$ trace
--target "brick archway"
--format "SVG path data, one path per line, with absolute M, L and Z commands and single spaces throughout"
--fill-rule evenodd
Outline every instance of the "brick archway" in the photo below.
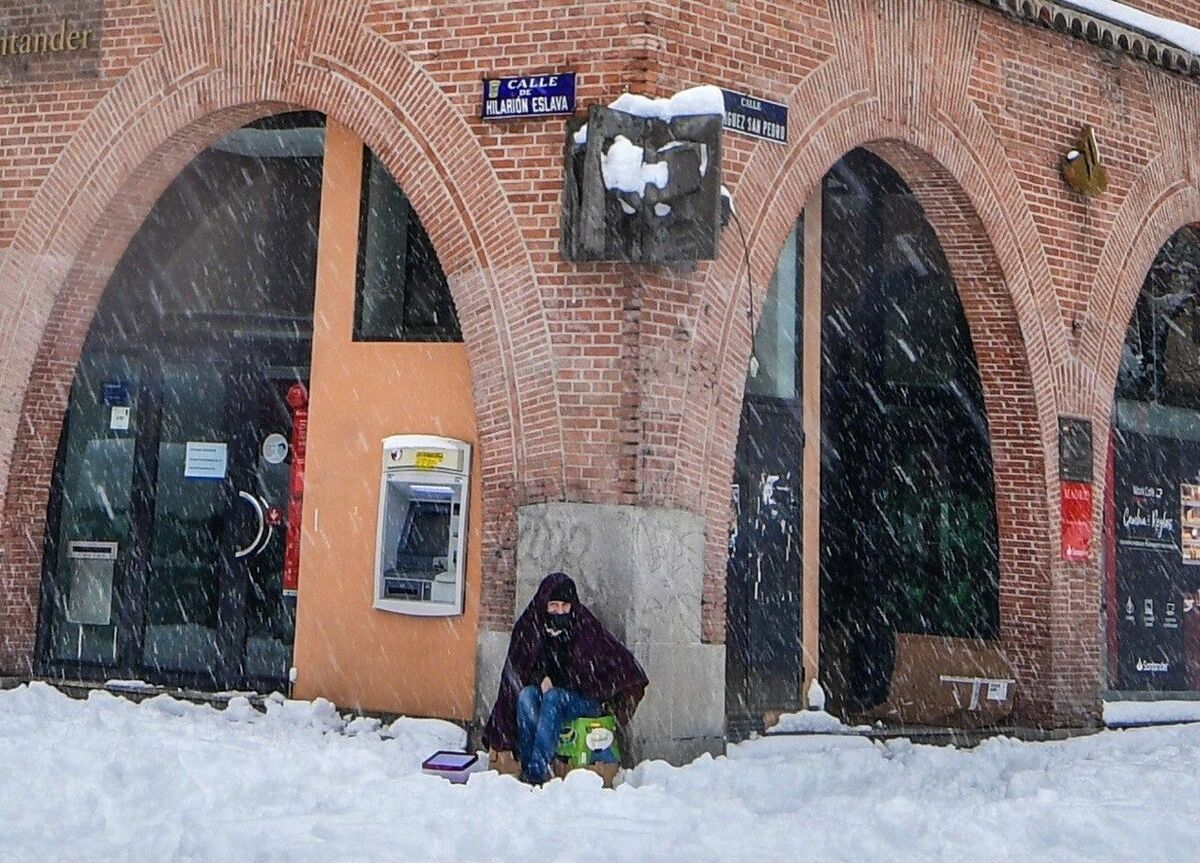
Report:
M 548 329 L 537 298 L 537 279 L 516 222 L 492 168 L 461 115 L 434 83 L 398 49 L 364 26 L 359 0 L 332 0 L 318 11 L 272 6 L 178 2 L 157 10 L 163 46 L 122 78 L 83 122 L 33 199 L 0 266 L 0 282 L 8 292 L 0 330 L 0 488 L 5 489 L 0 614 L 0 668 L 24 672 L 30 668 L 40 580 L 41 547 L 52 464 L 74 368 L 96 304 L 120 255 L 157 197 L 196 154 L 221 135 L 257 117 L 295 108 L 319 110 L 358 133 L 403 186 L 427 229 L 451 284 L 471 363 L 485 489 L 484 610 L 498 606 L 490 598 L 508 577 L 513 481 L 525 447 L 539 447 L 548 454 L 540 463 L 549 483 L 561 482 L 560 422 L 541 422 L 536 429 L 522 427 L 522 404 L 557 407 L 554 378 L 531 364 L 514 364 L 511 345 L 517 340 L 538 355 L 550 356 Z
M 1095 279 L 1085 316 L 1088 326 L 1079 342 L 1079 363 L 1093 374 L 1088 387 L 1081 387 L 1079 412 L 1090 416 L 1107 434 L 1118 367 L 1127 327 L 1151 264 L 1166 241 L 1181 227 L 1200 224 L 1200 181 L 1196 167 L 1200 162 L 1200 118 L 1196 110 L 1195 88 L 1185 81 L 1156 76 L 1147 81 L 1154 98 L 1151 104 L 1155 126 L 1165 142 L 1171 142 L 1135 175 L 1116 208 L 1096 266 Z M 1102 462 L 1096 458 L 1102 476 Z
M 1111 431 L 1116 381 L 1128 327 L 1151 265 L 1167 240 L 1184 225 L 1200 225 L 1200 184 L 1195 167 L 1200 159 L 1200 124 L 1195 111 L 1195 88 L 1175 78 L 1152 76 L 1147 83 L 1155 98 L 1151 103 L 1156 131 L 1172 145 L 1161 150 L 1135 174 L 1117 202 L 1094 269 L 1094 279 L 1082 319 L 1084 326 L 1073 357 L 1059 369 L 1058 391 L 1063 412 L 1090 418 L 1093 424 L 1094 462 L 1095 535 L 1101 535 L 1107 493 L 1107 445 Z
M 1116 380 L 1128 326 L 1148 272 L 1163 245 L 1180 229 L 1189 225 L 1200 226 L 1200 188 L 1180 178 L 1173 181 L 1151 174 L 1127 197 L 1127 203 L 1118 217 L 1097 269 L 1097 280 L 1088 317 L 1100 324 L 1081 348 L 1081 362 L 1094 372 L 1094 384 L 1084 393 L 1089 400 L 1081 406 L 1081 412 L 1091 416 L 1095 424 L 1097 440 L 1106 440 L 1109 431 Z M 1104 491 L 1102 452 L 1096 454 L 1097 495 L 1102 499 Z
M 1057 563 L 1057 402 L 1054 370 L 1070 356 L 1069 340 L 1034 220 L 1001 146 L 976 105 L 964 96 L 975 51 L 970 33 L 976 11 L 956 6 L 944 16 L 949 54 L 935 71 L 875 51 L 875 66 L 830 63 L 803 81 L 789 100 L 796 140 L 787 150 L 758 144 L 731 185 L 748 235 L 750 273 L 756 285 L 769 283 L 779 249 L 810 191 L 845 152 L 864 145 L 897 169 L 916 194 L 944 250 L 964 308 L 978 360 L 991 433 L 998 522 L 1001 529 L 1001 637 L 1021 680 L 1020 710 L 1026 720 L 1077 721 L 1094 711 L 1099 653 L 1097 616 L 1075 612 L 1069 621 L 1061 611 L 1082 592 L 1099 613 L 1099 579 L 1093 572 L 1084 592 L 1075 573 L 1063 573 Z M 744 267 L 739 248 L 711 266 L 703 288 L 681 421 L 673 498 L 678 503 L 699 498 L 707 529 L 703 625 L 706 640 L 724 640 L 725 531 L 728 494 L 751 333 L 745 311 Z M 884 33 L 840 34 L 861 44 L 884 43 Z M 837 23 L 847 29 L 862 24 L 859 18 Z M 757 291 L 755 317 L 761 312 L 762 291 Z
M 1112 502 L 1108 458 L 1113 439 L 1117 379 L 1130 323 L 1150 269 L 1163 246 L 1182 228 L 1190 226 L 1200 229 L 1200 188 L 1180 176 L 1171 178 L 1156 170 L 1147 172 L 1128 197 L 1114 224 L 1097 269 L 1097 280 L 1089 309 L 1089 320 L 1098 325 L 1081 347 L 1081 362 L 1089 372 L 1090 387 L 1080 393 L 1086 400 L 1079 411 L 1093 422 L 1096 532 L 1101 535 Z M 1116 669 L 1108 664 L 1107 686 L 1119 689 Z M 1105 579 L 1102 590 L 1113 591 L 1113 585 Z M 1105 597 L 1110 604 L 1118 601 L 1110 591 Z M 1115 643 L 1109 630 L 1109 647 Z M 1110 617 L 1110 627 L 1117 618 Z

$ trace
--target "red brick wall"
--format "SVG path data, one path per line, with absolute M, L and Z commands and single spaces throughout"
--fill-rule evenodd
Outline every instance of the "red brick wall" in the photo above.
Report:
M 938 233 L 956 277 L 977 348 L 992 431 L 1002 543 L 1002 634 L 1022 674 L 1027 717 L 1078 721 L 1094 710 L 1099 664 L 1099 569 L 1057 563 L 1056 416 L 1061 413 L 1092 417 L 1102 441 L 1125 322 L 1156 247 L 1181 224 L 1200 218 L 1200 88 L 1197 83 L 1057 33 L 1016 22 L 968 0 L 691 0 L 642 2 L 301 0 L 294 3 L 108 0 L 95 77 L 33 78 L 0 90 L 0 484 L 6 490 L 0 570 L 0 668 L 22 668 L 31 650 L 47 483 L 67 387 L 88 319 L 115 259 L 156 195 L 205 143 L 249 118 L 293 105 L 323 110 L 367 139 L 411 195 L 450 277 L 472 360 L 484 472 L 485 553 L 484 626 L 503 629 L 512 615 L 516 506 L 557 499 L 680 507 L 705 514 L 709 534 L 702 629 L 711 642 L 724 638 L 724 534 L 737 418 L 749 346 L 740 240 L 727 231 L 720 260 L 688 271 L 563 263 L 557 254 L 562 122 L 485 123 L 477 119 L 481 76 L 571 68 L 579 72 L 580 102 L 607 101 L 628 88 L 664 93 L 695 83 L 717 83 L 790 104 L 788 147 L 727 135 L 725 173 L 746 229 L 754 282 L 765 285 L 785 235 L 814 183 L 847 149 L 868 144 L 908 177 Z M 1082 123 L 1095 124 L 1113 183 L 1106 196 L 1085 201 L 1062 186 L 1056 164 Z M 1197 4 L 1164 0 L 1153 7 L 1180 18 Z
M 979 357 L 992 434 L 1002 541 L 1002 636 L 1024 682 L 1021 710 L 1030 719 L 1081 721 L 1094 714 L 1100 671 L 1098 566 L 1069 566 L 1058 561 L 1055 416 L 1066 413 L 1091 417 L 1104 440 L 1118 351 L 1134 298 L 1159 243 L 1181 224 L 1196 218 L 1194 177 L 1200 158 L 1197 152 L 1197 84 L 1046 30 L 1021 25 L 972 3 L 864 2 L 831 3 L 830 13 L 780 15 L 775 4 L 739 3 L 713 13 L 707 4 L 682 4 L 663 28 L 674 32 L 663 87 L 714 79 L 790 104 L 793 118 L 789 151 L 766 144 L 748 147 L 729 136 L 734 188 L 749 234 L 754 282 L 765 284 L 784 236 L 805 195 L 831 163 L 852 146 L 870 144 L 906 174 L 939 234 L 956 277 Z M 680 361 L 657 372 L 659 379 L 678 384 L 676 370 L 688 356 L 684 384 L 642 412 L 679 429 L 667 468 L 647 461 L 646 480 L 670 504 L 700 498 L 709 524 L 704 622 L 707 637 L 723 637 L 724 538 L 732 448 L 749 345 L 740 260 L 728 253 L 706 272 L 699 299 L 680 316 L 696 323 L 694 337 L 675 352 Z M 1084 122 L 1097 126 L 1113 186 L 1107 195 L 1087 202 L 1064 187 L 1056 164 Z M 1171 202 L 1154 231 L 1139 233 L 1165 197 Z M 753 34 L 738 28 L 746 18 L 767 22 Z M 778 33 L 789 48 L 761 47 Z M 719 52 L 703 34 L 721 33 Z

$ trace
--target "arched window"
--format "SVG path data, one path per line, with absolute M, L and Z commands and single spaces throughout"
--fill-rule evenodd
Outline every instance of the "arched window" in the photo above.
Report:
M 1163 245 L 1148 273 L 1127 330 L 1116 385 L 1107 505 L 1107 553 L 1110 683 L 1119 690 L 1200 690 L 1200 297 L 1200 229 L 1185 226 Z
M 866 150 L 854 150 L 836 164 L 823 179 L 820 220 L 820 441 L 802 442 L 798 429 L 805 397 L 800 386 L 801 322 L 817 310 L 804 308 L 805 253 L 814 254 L 811 236 L 805 249 L 804 213 L 786 242 L 757 328 L 745 393 L 734 480 L 736 519 L 728 579 L 730 689 L 752 709 L 789 709 L 786 693 L 798 693 L 801 447 L 820 445 L 820 644 L 822 676 L 835 700 L 850 713 L 880 703 L 888 692 L 896 633 L 995 639 L 999 629 L 999 560 L 990 441 L 979 375 L 964 312 L 939 243 L 915 196 L 891 167 Z
M 294 632 L 295 591 L 286 573 L 298 566 L 299 533 L 288 524 L 298 514 L 304 459 L 297 454 L 308 426 L 307 397 L 313 342 L 319 230 L 360 239 L 355 339 L 418 341 L 462 341 L 446 278 L 425 230 L 396 182 L 366 149 L 362 210 L 333 214 L 331 225 L 320 225 L 326 146 L 325 117 L 314 112 L 291 112 L 259 120 L 224 136 L 196 156 L 159 197 L 115 268 L 91 323 L 73 385 L 51 493 L 38 654 L 43 671 L 77 676 L 138 677 L 195 686 L 274 688 L 286 684 Z M 329 296 L 349 302 L 349 285 Z
M 364 147 L 364 160 L 356 291 L 354 341 L 462 341 L 461 332 L 446 278 L 429 237 L 403 191 L 376 156 Z

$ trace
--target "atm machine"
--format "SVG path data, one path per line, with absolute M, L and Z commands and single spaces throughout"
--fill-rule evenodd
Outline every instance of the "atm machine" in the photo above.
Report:
M 374 607 L 383 611 L 422 616 L 455 616 L 463 612 L 471 446 L 461 440 L 425 435 L 394 435 L 382 440 L 381 485 L 377 536 Z

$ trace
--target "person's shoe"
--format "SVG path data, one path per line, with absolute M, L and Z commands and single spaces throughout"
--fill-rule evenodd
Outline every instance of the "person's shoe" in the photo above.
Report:
M 534 779 L 530 777 L 522 770 L 518 777 L 520 782 L 536 787 L 539 787 L 551 778 L 549 772 L 543 779 Z

